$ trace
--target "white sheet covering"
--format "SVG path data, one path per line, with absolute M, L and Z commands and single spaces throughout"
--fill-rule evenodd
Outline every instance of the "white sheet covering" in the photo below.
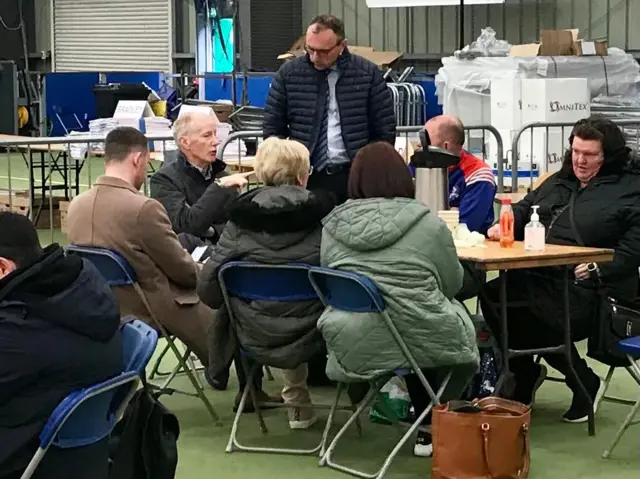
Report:
M 470 60 L 447 57 L 442 59 L 443 64 L 435 79 L 436 91 L 445 113 L 457 115 L 467 124 L 491 124 L 490 97 L 490 88 L 492 79 L 527 78 L 588 78 L 592 99 L 599 95 L 628 97 L 640 95 L 640 67 L 632 56 L 617 48 L 609 48 L 609 55 L 605 57 L 591 56 L 535 57 L 531 58 L 517 57 L 480 57 Z

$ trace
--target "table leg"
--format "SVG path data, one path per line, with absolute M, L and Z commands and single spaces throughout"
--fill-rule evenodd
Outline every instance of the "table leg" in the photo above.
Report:
M 43 202 L 46 195 L 46 178 L 45 173 L 46 175 L 45 167 L 49 164 L 45 162 L 45 152 L 41 150 L 40 154 L 41 158 L 41 185 Z
M 85 159 L 81 160 L 75 160 L 76 164 L 76 195 L 80 195 L 80 190 L 81 174 L 85 164 L 85 162 L 90 161 L 90 156 L 86 154 Z M 90 177 L 88 180 L 89 180 L 90 183 Z M 90 188 L 91 184 L 89 184 Z
M 587 400 L 590 406 L 588 417 L 588 432 L 589 436 L 595 436 L 595 418 L 593 401 L 584 385 L 574 369 L 571 352 L 573 345 L 571 333 L 570 313 L 569 278 L 569 271 L 564 274 L 563 295 L 564 331 L 565 336 L 564 341 L 564 353 L 569 367 L 569 371 L 579 388 L 581 393 Z
M 30 211 L 32 214 L 33 206 L 35 203 L 35 197 L 36 193 L 35 190 L 36 186 L 35 181 L 35 173 L 34 171 L 35 167 L 33 155 L 33 151 L 31 149 L 28 153 L 28 157 L 29 181 L 29 193 L 31 201 L 30 206 Z
M 64 189 L 65 193 L 64 194 L 65 200 L 69 200 L 71 196 L 71 187 L 69 176 L 70 178 L 69 172 L 70 166 L 68 161 L 68 157 L 66 152 L 62 152 L 63 160 L 63 169 L 64 173 L 63 177 L 64 185 Z
M 500 308 L 499 313 L 501 333 L 500 334 L 500 347 L 502 358 L 503 368 L 499 379 L 496 385 L 494 393 L 497 397 L 502 394 L 504 388 L 504 393 L 507 397 L 511 397 L 514 393 L 515 385 L 514 377 L 510 370 L 509 360 L 510 354 L 508 335 L 507 299 L 507 286 L 506 282 L 507 276 L 507 271 L 500 270 L 499 274 L 500 290 L 499 294 Z
M 76 196 L 80 194 L 80 178 L 81 174 L 82 164 L 78 159 L 74 159 L 75 165 L 75 194 Z

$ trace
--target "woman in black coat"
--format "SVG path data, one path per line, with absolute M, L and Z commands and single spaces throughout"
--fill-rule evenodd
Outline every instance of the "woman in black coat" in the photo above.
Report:
M 254 361 L 282 369 L 284 386 L 282 396 L 286 404 L 303 404 L 312 402 L 306 383 L 308 372 L 306 363 L 318 355 L 325 356 L 323 339 L 316 327 L 317 320 L 325 308 L 319 300 L 276 303 L 269 301 L 247 301 L 237 298 L 231 298 L 235 322 L 231 324 L 223 299 L 218 277 L 219 268 L 230 261 L 245 261 L 276 265 L 298 263 L 320 265 L 321 221 L 334 207 L 335 199 L 329 193 L 322 191 L 309 191 L 306 187 L 310 172 L 309 153 L 305 146 L 297 142 L 273 137 L 266 140 L 260 145 L 254 163 L 256 175 L 264 186 L 244 194 L 234 200 L 228 208 L 229 221 L 204 268 L 199 279 L 198 293 L 203 302 L 219 312 L 211 338 L 209 371 L 214 376 L 227 369 L 234 352 L 241 390 L 236 398 L 237 408 L 246 379 L 237 359 L 238 341 Z M 315 423 L 316 417 L 310 408 L 293 408 L 289 409 L 290 428 L 305 429 Z M 273 402 L 260 389 L 257 399 L 262 402 Z
M 576 123 L 570 138 L 571 149 L 566 153 L 562 168 L 513 207 L 515 218 L 515 240 L 524 240 L 524 226 L 530 221 L 531 206 L 538 205 L 540 218 L 546 229 L 546 244 L 609 248 L 615 251 L 613 262 L 605 264 L 580 264 L 568 273 L 566 267 L 556 267 L 510 271 L 507 277 L 507 297 L 510 304 L 508 308 L 509 346 L 515 350 L 557 346 L 563 343 L 563 309 L 564 274 L 570 274 L 570 316 L 573 340 L 578 341 L 587 338 L 598 304 L 598 288 L 618 299 L 634 301 L 637 292 L 640 257 L 640 162 L 631 154 L 622 131 L 611 121 L 594 116 Z M 534 363 L 531 356 L 512 358 L 509 363 L 516 380 L 514 399 L 529 405 L 546 375 L 546 367 Z M 544 356 L 545 361 L 567 377 L 567 384 L 573 393 L 573 402 L 562 418 L 569 423 L 586 422 L 590 406 L 569 374 L 569 366 L 564 355 L 554 354 Z M 487 285 L 487 297 L 482 302 L 483 314 L 495 334 L 500 335 L 500 320 L 495 314 L 499 309 L 499 283 L 495 280 Z M 594 403 L 602 382 L 580 356 L 574 345 L 572 352 L 574 367 Z M 495 225 L 487 232 L 490 239 L 499 239 L 499 226 Z

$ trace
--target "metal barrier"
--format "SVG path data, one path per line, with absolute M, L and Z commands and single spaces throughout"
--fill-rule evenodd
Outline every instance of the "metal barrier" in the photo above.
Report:
M 50 242 L 60 241 L 62 237 L 56 237 L 66 214 L 66 208 L 72 197 L 89 188 L 103 171 L 100 146 L 104 141 L 104 136 L 92 136 L 85 135 L 76 137 L 42 137 L 38 138 L 18 137 L 6 137 L 0 141 L 0 211 L 12 211 L 26 215 L 41 229 L 50 230 Z M 164 142 L 173 141 L 173 137 L 163 136 L 148 136 L 154 150 L 165 151 Z M 163 153 L 151 152 L 152 160 L 164 161 Z M 146 181 L 143 188 L 145 195 L 149 189 Z M 151 163 L 151 173 L 154 167 Z
M 66 209 L 73 196 L 89 189 L 97 177 L 103 173 L 102 154 L 103 136 L 82 136 L 75 137 L 45 137 L 37 138 L 17 137 L 0 140 L 0 210 L 16 211 L 29 217 L 40 229 L 49 230 L 49 241 L 54 242 L 64 241 L 60 231 L 66 215 Z M 231 132 L 219 147 L 218 155 L 230 168 L 242 171 L 253 170 L 253 154 L 263 135 L 261 130 Z M 147 136 L 152 146 L 150 174 L 154 172 L 159 162 L 172 161 L 177 152 L 165 149 L 165 142 L 172 142 L 174 138 L 167 136 Z M 465 128 L 468 142 L 475 138 L 482 138 L 482 143 L 488 132 L 497 137 L 498 155 L 502 157 L 502 144 L 496 130 L 487 126 L 470 126 Z M 418 133 L 424 126 L 400 126 L 397 130 L 399 137 L 405 136 L 407 142 L 418 139 Z M 143 193 L 148 194 L 148 180 L 143 186 Z M 499 185 L 501 185 L 501 162 L 499 162 Z
M 263 130 L 247 130 L 232 133 L 224 140 L 218 148 L 217 157 L 224 161 L 229 165 L 241 171 L 246 168 L 253 168 L 253 158 L 255 152 L 252 145 L 247 146 L 243 140 L 255 140 L 255 149 L 263 138 Z M 227 150 L 235 150 L 231 152 Z
M 519 179 L 529 180 L 528 188 L 532 188 L 537 178 L 545 173 L 558 171 L 561 167 L 569 145 L 568 140 L 575 123 L 546 123 L 538 122 L 525 125 L 515 133 L 511 140 L 511 151 L 507 153 L 506 160 L 507 166 L 506 177 L 510 182 L 512 191 L 517 191 L 519 184 Z M 633 120 L 611 119 L 621 128 L 627 139 L 627 145 L 637 154 L 640 150 L 640 119 Z
M 497 179 L 497 192 L 504 192 L 505 162 L 504 149 L 502 139 L 498 130 L 492 126 L 488 125 L 465 125 L 465 148 L 471 153 L 481 158 L 491 166 Z M 404 135 L 407 140 L 407 142 L 412 135 L 417 142 L 419 133 L 425 126 L 399 126 L 397 129 L 397 136 Z
M 387 86 L 391 91 L 393 99 L 395 112 L 398 125 L 405 126 L 424 125 L 427 119 L 427 105 L 426 94 L 423 87 L 416 84 L 403 82 L 401 83 L 388 83 Z

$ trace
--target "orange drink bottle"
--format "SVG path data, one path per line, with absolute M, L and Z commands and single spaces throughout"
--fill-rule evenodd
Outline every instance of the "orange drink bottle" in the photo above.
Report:
M 511 204 L 511 199 L 505 197 L 501 202 L 501 206 L 499 219 L 500 231 L 500 246 L 504 248 L 512 247 L 514 243 L 514 216 Z

